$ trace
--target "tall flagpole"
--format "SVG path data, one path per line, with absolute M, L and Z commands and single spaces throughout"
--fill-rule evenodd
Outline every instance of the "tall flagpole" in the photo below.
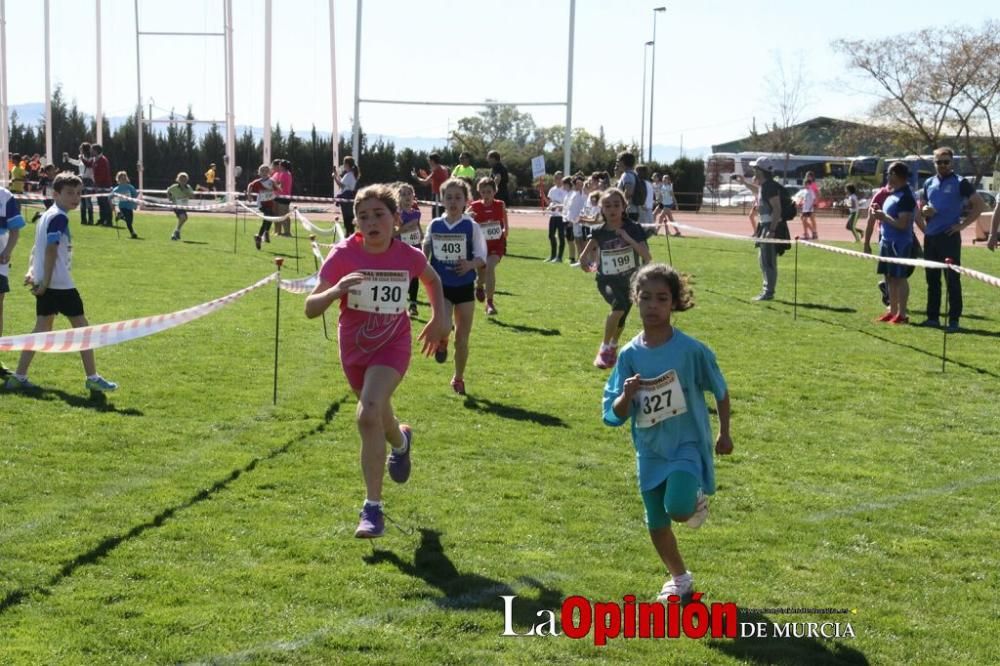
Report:
M 361 47 L 361 35 L 363 4 L 363 0 L 357 0 L 356 5 L 356 22 L 355 55 L 354 110 L 352 148 L 352 152 L 354 159 L 360 161 L 361 143 L 361 128 L 359 120 L 360 99 Z
M 271 110 L 272 36 L 272 0 L 265 0 L 265 11 L 264 80 L 264 119 L 263 142 L 263 163 L 271 165 Z
M 0 0 L 0 186 L 7 187 L 8 175 L 7 167 L 8 161 L 9 140 L 8 127 L 8 116 L 6 56 L 6 29 L 5 0 Z
M 232 0 L 225 0 L 225 41 L 227 68 L 226 74 L 227 102 L 226 116 L 227 126 L 227 141 L 226 154 L 227 158 L 226 185 L 229 201 L 233 201 L 235 189 L 235 171 L 236 167 L 235 144 L 234 88 L 233 26 L 233 13 Z
M 103 145 L 103 121 L 102 98 L 102 61 L 101 0 L 95 0 L 96 4 L 96 29 L 95 33 L 96 49 L 96 142 Z
M 333 171 L 336 171 L 339 164 L 339 138 L 337 92 L 337 81 L 335 35 L 334 4 L 334 0 L 329 0 L 328 4 L 329 8 L 329 29 L 330 51 L 331 84 L 332 104 L 332 163 Z
M 571 172 L 572 128 L 572 106 L 573 84 L 573 68 L 575 21 L 575 0 L 570 0 L 569 36 L 568 57 L 566 111 L 566 120 L 564 142 L 564 174 L 569 176 Z
M 49 0 L 44 0 L 44 62 L 45 96 L 46 100 L 45 105 L 45 125 L 46 147 L 46 163 L 53 163 L 53 140 L 52 117 L 51 94 L 50 57 L 50 4 Z
M 136 123 L 138 147 L 137 154 L 138 163 L 137 164 L 138 182 L 140 193 L 144 188 L 144 167 L 143 158 L 144 120 L 142 110 L 141 73 L 140 50 L 140 28 L 138 0 L 134 0 L 135 25 L 136 39 L 136 58 L 137 92 Z

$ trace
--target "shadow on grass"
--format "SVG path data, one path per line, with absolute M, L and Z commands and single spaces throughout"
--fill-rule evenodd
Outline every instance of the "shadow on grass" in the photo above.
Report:
M 812 310 L 821 310 L 838 313 L 857 313 L 856 309 L 848 307 L 838 307 L 822 304 L 799 302 L 797 307 L 801 309 Z M 773 301 L 791 307 L 795 306 L 794 302 L 777 299 Z
M 441 596 L 433 596 L 433 602 L 439 607 L 448 610 L 490 610 L 501 614 L 505 611 L 501 595 L 514 595 L 519 597 L 512 605 L 512 617 L 514 626 L 518 628 L 530 628 L 540 621 L 537 612 L 543 610 L 558 611 L 562 604 L 564 594 L 558 589 L 550 588 L 533 578 L 524 577 L 517 579 L 517 583 L 535 590 L 534 598 L 523 597 L 510 584 L 471 572 L 461 573 L 443 550 L 440 532 L 422 528 L 420 542 L 415 552 L 412 563 L 405 561 L 394 552 L 377 549 L 362 559 L 370 566 L 388 562 L 398 568 L 400 572 L 421 580 L 440 591 Z
M 548 337 L 549 336 L 557 336 L 561 335 L 561 331 L 557 329 L 547 329 L 504 322 L 495 318 L 487 319 L 491 324 L 520 333 L 530 333 Z
M 133 408 L 119 409 L 109 402 L 107 394 L 100 392 L 91 392 L 89 397 L 71 394 L 58 389 L 41 388 L 18 392 L 18 395 L 42 401 L 53 401 L 57 399 L 72 407 L 87 409 L 102 413 L 114 413 L 126 416 L 144 416 L 143 412 Z
M 530 256 L 514 254 L 508 252 L 503 256 L 513 258 L 534 261 L 544 261 L 543 257 L 534 256 Z
M 936 335 L 933 339 L 934 351 L 933 351 L 885 337 L 868 330 L 858 328 L 808 315 L 802 315 L 803 319 L 808 319 L 854 332 L 855 331 L 878 340 L 903 348 L 909 349 L 929 357 L 940 360 L 941 356 L 937 350 L 942 340 Z M 989 370 L 953 359 L 949 357 L 947 363 L 982 374 L 1000 379 L 1000 375 Z M 952 335 L 964 335 L 968 333 L 968 329 L 963 329 L 964 332 Z M 998 336 L 994 333 L 986 332 L 991 336 Z
M 209 242 L 202 241 L 198 241 L 182 240 L 181 243 L 188 245 L 209 245 Z
M 241 468 L 235 469 L 222 478 L 196 493 L 184 501 L 162 510 L 147 522 L 135 526 L 124 533 L 104 538 L 97 545 L 65 562 L 44 584 L 16 589 L 6 594 L 0 602 L 0 615 L 17 606 L 35 594 L 50 595 L 55 587 L 74 574 L 78 568 L 99 562 L 125 543 L 141 536 L 148 530 L 161 527 L 180 513 L 197 505 L 228 489 L 230 485 L 242 476 L 255 470 L 260 464 L 268 462 L 288 452 L 292 446 L 324 431 L 350 396 L 345 396 L 341 400 L 331 403 L 325 413 L 322 421 L 312 429 L 293 438 L 281 446 L 253 459 Z
M 506 405 L 483 398 L 477 398 L 467 395 L 464 401 L 464 406 L 468 409 L 517 421 L 529 421 L 539 425 L 566 428 L 570 427 L 560 418 L 552 415 L 525 409 L 519 407 Z
M 774 621 L 765 615 L 741 610 L 738 615 L 738 622 L 743 623 L 765 623 L 769 637 L 752 637 L 727 640 L 708 640 L 708 646 L 738 660 L 742 663 L 757 664 L 806 664 L 822 666 L 827 665 L 869 665 L 867 657 L 848 643 L 851 639 L 787 638 L 772 636 Z M 817 621 L 821 623 L 828 620 L 822 618 Z M 833 633 L 831 627 L 828 633 Z

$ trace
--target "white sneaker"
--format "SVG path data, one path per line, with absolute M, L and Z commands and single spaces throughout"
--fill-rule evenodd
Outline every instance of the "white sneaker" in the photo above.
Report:
M 580 266 L 580 262 L 578 261 L 576 261 L 572 263 L 571 262 L 570 267 L 574 268 L 578 268 Z
M 699 489 L 697 497 L 696 508 L 695 513 L 685 522 L 686 526 L 692 529 L 697 529 L 703 524 L 708 517 L 709 513 L 709 506 L 708 497 Z
M 689 595 L 693 592 L 693 576 L 689 570 L 680 576 L 668 578 L 657 597 L 657 602 L 667 602 L 669 596 L 674 595 L 683 598 Z

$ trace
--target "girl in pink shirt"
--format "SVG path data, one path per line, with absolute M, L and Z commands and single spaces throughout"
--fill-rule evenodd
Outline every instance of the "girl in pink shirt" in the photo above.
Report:
M 360 190 L 353 203 L 359 231 L 332 248 L 319 273 L 319 283 L 305 303 L 306 317 L 318 317 L 336 301 L 340 302 L 338 337 L 342 367 L 352 389 L 358 397 L 357 422 L 362 441 L 361 462 L 367 493 L 355 534 L 359 538 L 375 538 L 384 535 L 384 516 L 382 506 L 382 487 L 386 461 L 386 440 L 393 448 L 388 458 L 389 475 L 396 483 L 403 483 L 409 478 L 412 431 L 409 425 L 398 423 L 390 399 L 408 369 L 412 348 L 410 321 L 406 312 L 406 296 L 410 278 L 420 277 L 431 301 L 432 316 L 419 335 L 425 356 L 434 353 L 438 341 L 450 332 L 443 316 L 443 293 L 439 277 L 420 251 L 394 238 L 394 229 L 400 221 L 395 191 L 384 185 L 373 185 Z

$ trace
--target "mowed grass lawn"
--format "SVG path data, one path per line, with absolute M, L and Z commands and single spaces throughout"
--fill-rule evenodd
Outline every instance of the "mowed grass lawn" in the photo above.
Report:
M 103 402 L 87 395 L 78 355 L 38 355 L 30 373 L 40 395 L 0 394 L 0 664 L 533 663 L 537 662 L 986 664 L 1000 662 L 997 536 L 1000 482 L 1000 289 L 965 279 L 967 333 L 948 337 L 948 365 L 941 373 L 941 332 L 871 323 L 880 312 L 873 263 L 804 248 L 800 251 L 798 320 L 792 320 L 792 255 L 783 256 L 777 302 L 755 304 L 760 275 L 750 243 L 689 237 L 672 242 L 675 265 L 693 275 L 697 306 L 674 322 L 715 350 L 732 392 L 734 456 L 717 461 L 718 488 L 707 524 L 697 532 L 678 528 L 681 549 L 706 601 L 733 601 L 745 608 L 806 607 L 857 609 L 850 615 L 754 615 L 754 622 L 850 621 L 857 638 L 834 640 L 616 640 L 600 649 L 588 638 L 504 638 L 501 594 L 514 594 L 518 630 L 572 594 L 599 600 L 654 597 L 665 577 L 644 527 L 628 430 L 602 426 L 599 407 L 606 373 L 591 367 L 606 308 L 587 274 L 549 263 L 543 232 L 515 230 L 500 271 L 499 317 L 476 316 L 465 399 L 449 389 L 452 366 L 415 357 L 394 404 L 416 431 L 413 477 L 404 487 L 387 482 L 388 535 L 372 543 L 352 538 L 362 494 L 353 401 L 320 321 L 303 318 L 303 297 L 282 294 L 279 400 L 271 406 L 275 294 L 273 286 L 254 293 L 217 314 L 156 336 L 97 351 L 99 370 L 122 387 Z M 172 217 L 139 215 L 137 242 L 105 229 L 77 227 L 74 213 L 74 273 L 93 324 L 169 312 L 229 293 L 271 273 L 273 252 L 290 255 L 284 274 L 296 277 L 293 242 L 279 238 L 258 253 L 240 222 L 235 256 L 232 218 L 192 218 L 180 244 L 168 241 Z M 6 301 L 6 334 L 27 332 L 33 323 L 33 298 L 17 285 Z M 1000 275 L 1000 255 L 967 247 L 965 264 Z M 12 282 L 19 284 L 30 244 L 28 239 L 16 251 Z M 926 288 L 920 271 L 912 279 L 914 309 L 922 308 Z M 303 275 L 313 260 L 303 239 L 298 246 Z M 662 235 L 652 242 L 655 259 L 668 258 Z

